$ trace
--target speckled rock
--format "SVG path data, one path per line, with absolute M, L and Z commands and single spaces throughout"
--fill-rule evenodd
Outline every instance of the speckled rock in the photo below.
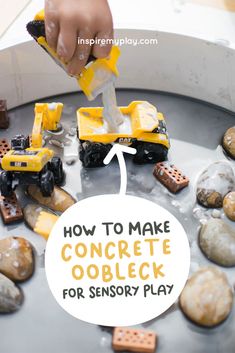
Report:
M 223 141 L 222 143 L 225 150 L 228 154 L 228 155 L 234 159 L 235 159 L 235 126 L 230 128 L 229 128 L 225 133 L 223 137 Z
M 217 325 L 224 321 L 228 316 L 232 308 L 233 302 L 233 292 L 224 273 L 215 267 L 205 267 L 194 273 L 188 281 L 180 296 L 180 306 L 185 315 L 194 322 L 199 325 L 208 327 L 212 327 Z
M 0 275 L 0 313 L 8 313 L 13 312 L 19 309 L 23 301 L 23 295 L 21 291 L 10 279 L 5 276 L 1 274 Z
M 226 215 L 230 220 L 235 221 L 235 192 L 229 192 L 225 197 L 223 201 L 223 208 Z
M 224 161 L 220 161 L 212 164 L 207 168 L 203 172 L 200 176 L 197 183 L 197 189 L 196 193 L 198 202 L 202 205 L 209 208 L 218 208 L 222 207 L 223 203 L 223 199 L 225 195 L 234 189 L 234 184 L 235 178 L 233 170 L 230 164 Z
M 230 267 L 231 266 L 235 266 L 235 231 L 221 219 L 210 219 L 207 223 L 202 226 L 200 231 L 199 238 L 199 245 L 201 249 L 208 259 L 222 266 Z
M 9 278 L 14 281 L 23 281 L 27 279 L 32 275 L 34 268 L 34 261 L 33 252 L 32 248 L 30 244 L 26 239 L 18 237 L 9 237 L 0 240 L 0 272 Z
M 64 190 L 56 186 L 55 187 L 53 192 L 51 196 L 49 197 L 43 197 L 43 196 L 40 190 L 37 186 L 33 185 L 30 185 L 27 190 L 29 195 L 35 200 L 42 205 L 43 205 L 55 211 L 60 212 L 62 213 L 75 203 L 76 201 L 71 195 Z

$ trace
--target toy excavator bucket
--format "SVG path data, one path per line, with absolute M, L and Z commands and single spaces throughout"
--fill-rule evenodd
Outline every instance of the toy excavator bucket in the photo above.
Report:
M 100 59 L 96 59 L 96 60 L 88 64 L 82 71 L 78 79 L 79 84 L 82 90 L 85 94 L 89 100 L 93 100 L 102 90 L 106 83 L 111 81 L 115 79 L 118 75 L 118 71 L 116 65 L 118 59 L 120 55 L 120 50 L 117 46 L 113 46 L 109 55 L 107 58 Z
M 118 71 L 116 65 L 120 54 L 120 50 L 117 46 L 113 46 L 109 55 L 107 58 L 97 59 L 91 56 L 88 58 L 88 62 L 81 74 L 76 77 L 79 84 L 82 90 L 89 100 L 93 100 L 102 90 L 105 84 L 115 79 L 118 75 Z M 55 62 L 67 72 L 67 63 L 60 59 L 56 52 L 49 46 L 46 40 L 45 30 L 44 15 L 44 10 L 42 10 L 33 18 L 35 19 L 27 24 L 27 29 L 29 33 L 46 52 L 52 57 Z
M 60 120 L 63 108 L 63 104 L 61 103 L 36 103 L 35 106 L 35 115 L 40 114 L 44 115 L 43 116 L 42 126 L 44 130 L 57 130 L 58 124 Z
M 50 130 L 54 131 L 58 129 L 58 124 L 60 120 L 63 108 L 63 104 L 61 103 L 37 103 L 36 102 L 34 111 L 35 113 L 35 117 L 33 129 L 32 131 L 31 146 L 35 148 L 40 148 L 42 145 L 42 130 Z

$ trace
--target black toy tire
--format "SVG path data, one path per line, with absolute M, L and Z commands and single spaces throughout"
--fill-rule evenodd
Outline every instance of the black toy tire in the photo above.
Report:
M 53 157 L 50 163 L 50 167 L 49 168 L 52 172 L 54 176 L 54 178 L 55 184 L 59 186 L 63 184 L 65 174 L 64 173 L 62 160 L 58 157 Z
M 54 188 L 54 184 L 55 184 L 54 180 L 54 176 L 52 171 L 51 170 L 47 170 L 46 172 L 41 175 L 40 182 L 40 188 L 41 192 L 44 197 L 50 197 L 53 192 Z
M 0 175 L 0 191 L 2 196 L 7 197 L 11 196 L 12 192 L 13 192 L 12 183 L 12 176 L 10 172 L 6 171 L 2 171 Z
M 167 159 L 168 151 L 168 149 L 164 146 L 160 144 L 157 144 L 145 142 L 137 142 L 135 146 L 132 147 L 135 147 L 137 151 L 136 155 L 134 155 L 133 160 L 134 163 L 139 164 L 152 164 L 164 161 Z
M 86 144 L 85 149 L 80 143 L 79 157 L 82 163 L 84 168 L 90 168 L 103 167 L 104 165 L 103 161 L 106 156 L 110 150 L 112 146 L 113 145 L 98 143 L 86 142 Z
M 26 27 L 30 35 L 36 39 L 42 36 L 45 37 L 45 25 L 44 21 L 35 20 L 30 22 L 29 22 Z

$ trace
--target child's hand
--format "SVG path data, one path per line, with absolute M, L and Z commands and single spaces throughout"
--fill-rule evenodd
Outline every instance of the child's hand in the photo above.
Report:
M 45 0 L 45 18 L 46 38 L 49 45 L 56 51 L 60 58 L 69 63 L 68 66 L 68 71 L 72 76 L 80 73 L 82 69 L 86 64 L 89 56 L 91 54 L 98 58 L 108 56 L 112 45 L 109 43 L 104 45 L 100 44 L 95 44 L 92 46 L 89 44 L 78 44 L 78 38 L 87 39 L 92 39 L 96 38 L 101 39 L 113 39 L 113 26 L 112 17 L 107 0 Z

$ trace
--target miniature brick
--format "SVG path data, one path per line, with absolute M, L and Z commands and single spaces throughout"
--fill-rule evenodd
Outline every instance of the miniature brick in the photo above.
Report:
M 10 150 L 10 146 L 7 140 L 5 139 L 0 139 L 0 164 L 1 162 L 1 161 L 5 154 Z
M 168 162 L 161 162 L 156 164 L 153 173 L 156 178 L 157 179 L 166 187 L 173 193 L 176 193 L 187 186 L 188 186 L 189 182 L 189 179 L 176 167 Z
M 117 327 L 114 329 L 112 345 L 115 351 L 128 351 L 132 352 L 153 353 L 156 351 L 157 341 L 157 337 L 155 333 L 151 331 L 142 330 L 125 328 L 121 327 Z
M 5 129 L 7 129 L 9 126 L 9 116 L 8 116 L 6 100 L 0 100 L 0 128 Z
M 7 224 L 17 221 L 22 220 L 23 218 L 23 213 L 20 205 L 16 196 L 15 192 L 14 191 L 10 197 L 6 197 L 0 196 L 0 212 L 4 223 Z

